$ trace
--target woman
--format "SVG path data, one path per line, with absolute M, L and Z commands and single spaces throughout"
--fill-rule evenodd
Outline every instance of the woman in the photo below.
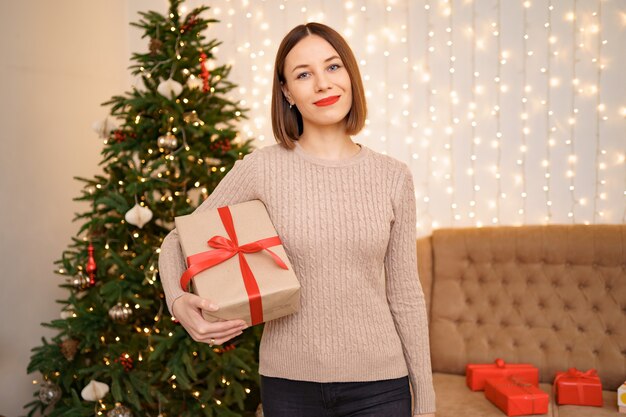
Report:
M 198 207 L 199 211 L 256 199 L 264 202 L 301 285 L 301 308 L 299 312 L 266 323 L 260 346 L 261 397 L 266 417 L 377 416 L 403 417 L 433 415 L 435 407 L 424 297 L 417 274 L 415 243 L 415 199 L 412 175 L 407 165 L 352 141 L 351 137 L 363 128 L 366 116 L 366 105 L 360 73 L 354 55 L 343 38 L 331 28 L 317 22 L 296 27 L 285 36 L 278 50 L 275 65 L 272 104 L 272 122 L 277 144 L 257 149 L 237 162 L 208 198 Z M 221 344 L 240 334 L 246 325 L 238 320 L 210 323 L 202 319 L 201 310 L 216 311 L 210 301 L 182 291 L 177 281 L 186 267 L 175 229 L 163 241 L 159 263 L 159 269 L 170 310 L 196 341 Z

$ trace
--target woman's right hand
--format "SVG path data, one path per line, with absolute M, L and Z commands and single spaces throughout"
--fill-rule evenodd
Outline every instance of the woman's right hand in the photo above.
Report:
M 216 322 L 209 322 L 204 319 L 202 315 L 202 310 L 213 312 L 218 310 L 218 307 L 211 308 L 211 302 L 196 295 L 191 293 L 186 293 L 175 300 L 172 306 L 173 314 L 195 341 L 216 345 L 220 345 L 233 338 L 241 334 L 247 326 L 246 322 L 242 320 L 232 320 Z

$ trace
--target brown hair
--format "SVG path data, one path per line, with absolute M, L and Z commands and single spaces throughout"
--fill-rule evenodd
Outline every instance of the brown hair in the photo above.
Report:
M 306 36 L 317 35 L 324 39 L 336 50 L 344 65 L 350 77 L 352 93 L 352 105 L 345 119 L 346 133 L 350 135 L 355 135 L 363 128 L 367 114 L 367 109 L 363 85 L 357 62 L 351 49 L 343 37 L 333 29 L 321 23 L 312 22 L 296 26 L 283 39 L 278 49 L 275 61 L 272 93 L 271 116 L 273 132 L 277 142 L 287 149 L 295 148 L 293 141 L 299 138 L 303 130 L 302 116 L 296 107 L 290 108 L 280 86 L 285 82 L 284 69 L 286 56 L 297 43 Z

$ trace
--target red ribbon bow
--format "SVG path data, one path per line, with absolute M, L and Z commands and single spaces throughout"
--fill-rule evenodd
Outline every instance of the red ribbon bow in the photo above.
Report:
M 246 259 L 243 253 L 252 253 L 266 250 L 272 257 L 277 265 L 284 269 L 289 269 L 282 259 L 268 248 L 283 244 L 279 236 L 262 239 L 239 246 L 230 208 L 226 206 L 217 209 L 226 231 L 230 239 L 218 235 L 214 236 L 208 241 L 208 245 L 216 249 L 189 256 L 187 260 L 188 268 L 180 278 L 181 287 L 186 291 L 191 280 L 195 275 L 232 257 L 237 253 L 239 257 L 240 268 L 249 300 L 252 326 L 263 322 L 263 314 L 262 301 L 258 285 Z

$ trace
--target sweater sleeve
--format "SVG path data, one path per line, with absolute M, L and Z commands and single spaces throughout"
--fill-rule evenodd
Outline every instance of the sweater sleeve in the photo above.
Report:
M 195 209 L 194 213 L 218 208 L 223 206 L 232 205 L 252 200 L 259 199 L 257 167 L 258 150 L 255 150 L 236 161 L 231 169 L 222 179 L 207 199 Z M 167 306 L 173 316 L 172 305 L 175 300 L 184 294 L 179 282 L 181 276 L 186 269 L 186 262 L 180 245 L 178 231 L 174 228 L 164 239 L 160 249 L 158 265 L 159 273 L 166 299 Z
M 435 412 L 435 394 L 432 380 L 427 315 L 424 296 L 418 275 L 416 247 L 416 206 L 412 173 L 407 166 L 403 165 L 392 201 L 394 217 L 391 228 L 391 232 L 384 263 L 387 298 L 396 328 L 400 338 L 409 373 L 413 394 L 414 415 Z

